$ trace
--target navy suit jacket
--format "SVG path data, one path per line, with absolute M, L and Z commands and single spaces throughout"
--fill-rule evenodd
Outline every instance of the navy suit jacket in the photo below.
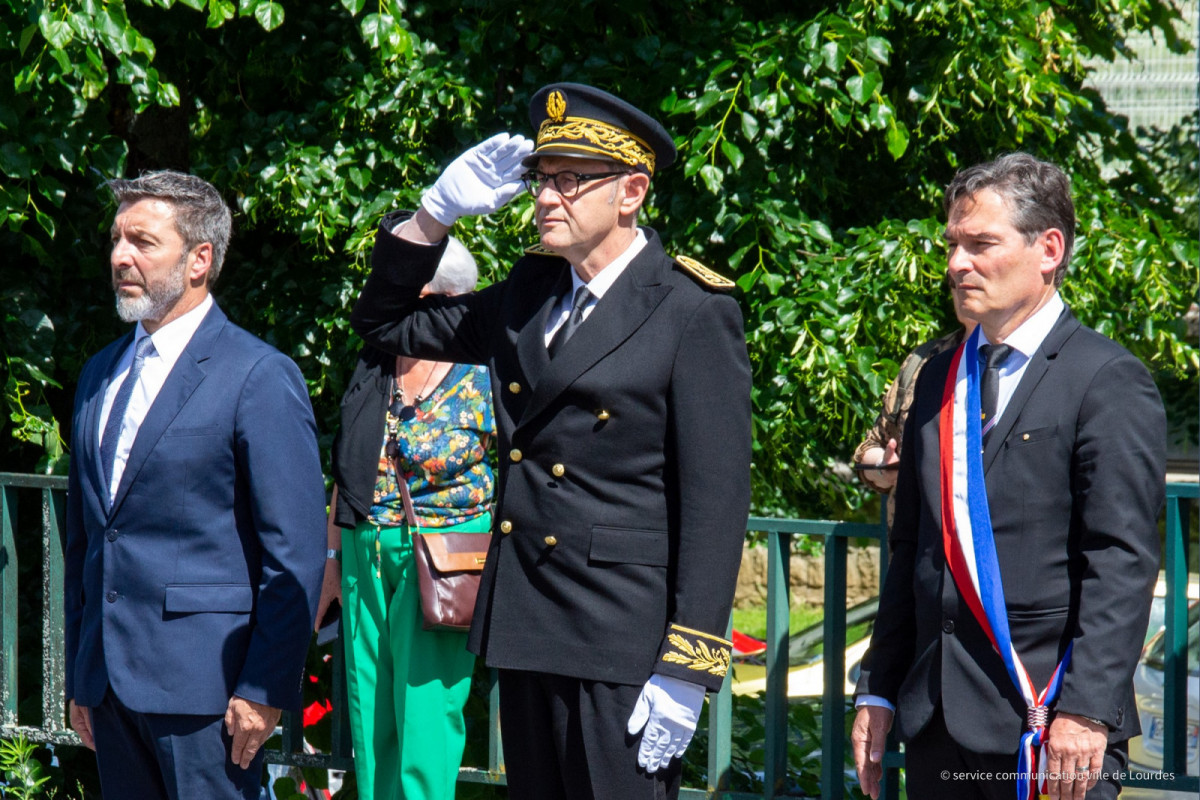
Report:
M 1125 740 L 1139 732 L 1131 681 L 1143 641 L 1159 557 L 1157 518 L 1165 497 L 1166 413 L 1145 365 L 1121 346 L 1085 327 L 1065 310 L 1029 363 L 989 439 L 982 461 L 1012 640 L 1039 692 L 1070 641 L 1075 645 L 1055 709 L 1107 722 L 1111 741 Z M 926 726 L 940 700 L 949 733 L 964 749 L 984 753 L 1015 753 L 1025 724 L 1025 704 L 945 567 L 938 471 L 939 445 L 938 414 L 953 351 L 936 355 L 922 371 L 904 434 L 892 537 L 894 546 L 870 649 L 864 658 L 857 692 L 878 695 L 896 704 L 899 738 L 909 740 Z
M 303 377 L 291 359 L 235 325 L 214 304 L 180 356 L 137 432 L 113 505 L 108 508 L 98 449 L 98 423 L 105 391 L 118 358 L 131 342 L 132 332 L 109 345 L 84 366 L 75 401 L 65 547 L 66 695 L 82 706 L 97 706 L 109 685 L 126 706 L 143 713 L 223 714 L 232 695 L 284 709 L 298 709 L 302 673 L 323 572 L 325 544 L 324 491 L 314 419 Z

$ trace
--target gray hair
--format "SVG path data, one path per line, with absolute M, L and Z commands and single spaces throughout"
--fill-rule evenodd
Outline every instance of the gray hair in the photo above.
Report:
M 961 200 L 973 198 L 979 191 L 989 189 L 1001 197 L 1010 211 L 1010 222 L 1023 236 L 1027 244 L 1031 244 L 1044 232 L 1053 228 L 1061 231 L 1064 238 L 1064 253 L 1054 275 L 1054 286 L 1061 286 L 1073 249 L 1076 221 L 1068 177 L 1058 166 L 1018 151 L 960 171 L 945 189 L 944 206 L 947 215 Z
M 185 253 L 206 242 L 212 245 L 212 258 L 206 281 L 209 287 L 215 282 L 221 270 L 231 236 L 232 220 L 231 213 L 221 196 L 211 184 L 196 176 L 169 170 L 145 173 L 136 179 L 114 179 L 106 182 L 117 204 L 131 203 L 144 199 L 156 199 L 164 201 L 172 207 L 176 231 L 184 241 Z
M 428 285 L 429 292 L 434 294 L 453 295 L 470 293 L 475 289 L 478 279 L 478 271 L 475 259 L 463 243 L 454 237 L 449 236 L 446 248 L 433 278 Z

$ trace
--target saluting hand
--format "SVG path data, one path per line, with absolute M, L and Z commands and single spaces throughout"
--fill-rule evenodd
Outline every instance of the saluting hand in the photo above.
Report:
M 475 146 L 455 159 L 422 197 L 422 207 L 442 225 L 451 226 L 461 216 L 488 214 L 499 209 L 522 189 L 520 176 L 524 171 L 521 161 L 533 151 L 534 143 L 523 136 L 500 133 Z

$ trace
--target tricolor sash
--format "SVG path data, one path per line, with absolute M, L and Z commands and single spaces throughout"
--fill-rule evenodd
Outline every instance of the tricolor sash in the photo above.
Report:
M 1022 734 L 1019 750 L 1017 800 L 1048 797 L 1044 742 L 1047 732 L 1049 709 L 1057 698 L 1073 645 L 1069 643 L 1047 686 L 1039 694 L 1011 642 L 1005 601 L 994 540 L 983 471 L 978 346 L 980 331 L 978 327 L 955 352 L 945 386 L 939 420 L 940 461 L 939 468 L 943 541 L 946 561 L 959 592 L 1004 663 L 1009 676 L 1026 701 L 1028 730 Z

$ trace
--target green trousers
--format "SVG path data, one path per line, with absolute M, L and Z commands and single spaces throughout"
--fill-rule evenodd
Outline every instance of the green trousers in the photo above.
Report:
M 343 529 L 343 620 L 350 720 L 359 796 L 362 800 L 449 800 L 453 798 L 465 740 L 462 710 L 469 693 L 474 656 L 465 649 L 466 633 L 424 631 L 422 622 L 411 535 L 407 526 L 379 529 L 379 557 L 376 561 L 376 526 L 364 522 L 352 531 Z M 459 525 L 436 530 L 483 532 L 490 529 L 490 514 Z

